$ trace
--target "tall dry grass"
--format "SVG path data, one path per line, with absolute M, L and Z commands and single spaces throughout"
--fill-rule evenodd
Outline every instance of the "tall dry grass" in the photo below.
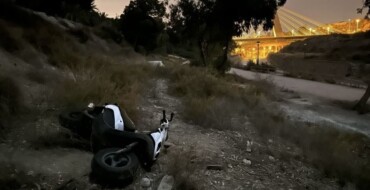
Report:
M 272 103 L 280 100 L 278 94 L 273 85 L 268 81 L 259 81 L 253 82 L 229 76 L 221 77 L 201 69 L 184 66 L 178 66 L 167 71 L 167 75 L 170 80 L 170 92 L 183 100 L 183 117 L 187 120 L 206 128 L 215 128 L 221 130 L 242 130 L 244 126 L 240 125 L 241 121 L 234 122 L 237 118 L 242 119 L 245 115 L 263 138 L 279 137 L 294 144 L 300 148 L 304 154 L 299 158 L 303 161 L 313 165 L 320 169 L 325 175 L 336 177 L 341 181 L 353 182 L 361 189 L 368 188 L 370 180 L 370 140 L 366 136 L 353 132 L 339 129 L 334 126 L 318 125 L 292 121 L 281 111 Z M 283 160 L 296 159 L 296 158 L 281 158 Z M 282 157 L 287 156 L 287 154 L 281 153 Z
M 174 95 L 180 97 L 183 101 L 183 111 L 182 109 L 184 119 L 205 128 L 216 128 L 222 130 L 233 130 L 237 128 L 238 122 L 234 122 L 243 117 L 243 113 L 248 107 L 249 102 L 253 101 L 258 102 L 260 94 L 255 92 L 251 86 L 247 85 L 247 88 L 243 88 L 237 85 L 234 85 L 238 79 L 228 76 L 220 76 L 206 69 L 186 66 L 174 66 L 169 65 L 166 69 L 166 76 L 169 80 L 169 92 Z
M 65 80 L 55 91 L 54 95 L 56 98 L 58 104 L 65 108 L 71 108 L 84 107 L 90 102 L 94 102 L 95 104 L 114 103 L 118 103 L 123 108 L 124 108 L 133 120 L 137 121 L 139 116 L 137 107 L 138 107 L 142 93 L 146 90 L 152 76 L 154 72 L 154 68 L 150 66 L 141 64 L 116 64 L 104 59 L 92 58 L 83 63 L 79 63 L 79 67 L 75 68 L 69 72 L 70 78 Z
M 306 123 L 301 122 L 291 121 L 289 117 L 273 106 L 265 107 L 257 104 L 248 114 L 250 121 L 261 135 L 269 138 L 274 137 L 279 137 L 295 144 L 302 150 L 303 154 L 299 159 L 316 167 L 324 173 L 325 175 L 338 178 L 341 182 L 351 182 L 356 184 L 359 189 L 368 189 L 370 186 L 370 138 L 357 132 L 344 130 L 330 125 Z M 286 158 L 287 154 L 281 153 L 282 160 L 296 159 L 294 158 Z

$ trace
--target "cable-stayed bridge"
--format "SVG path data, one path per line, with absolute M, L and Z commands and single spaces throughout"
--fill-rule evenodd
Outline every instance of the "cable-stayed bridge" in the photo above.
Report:
M 268 55 L 270 53 L 278 52 L 279 50 L 293 42 L 315 36 L 328 35 L 334 33 L 356 33 L 364 30 L 362 26 L 366 21 L 362 19 L 350 19 L 339 24 L 324 24 L 309 18 L 305 16 L 285 8 L 280 8 L 278 11 L 274 21 L 274 28 L 270 31 L 263 31 L 262 28 L 254 30 L 239 37 L 235 37 L 234 40 L 239 47 L 235 49 L 233 54 L 241 56 L 244 60 L 256 60 L 258 56 L 261 59 L 265 59 Z

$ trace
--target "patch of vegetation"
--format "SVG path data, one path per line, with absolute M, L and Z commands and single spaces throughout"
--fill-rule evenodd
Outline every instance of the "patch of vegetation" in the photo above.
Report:
M 350 181 L 354 183 L 361 189 L 366 189 L 369 187 L 370 175 L 370 164 L 369 160 L 370 152 L 370 141 L 367 136 L 354 132 L 339 129 L 333 126 L 317 125 L 309 123 L 293 122 L 279 110 L 271 106 L 269 108 L 258 105 L 248 112 L 250 120 L 262 136 L 277 136 L 294 143 L 304 151 L 303 160 L 315 166 L 329 176 L 334 176 L 343 181 Z
M 20 31 L 14 28 L 8 27 L 7 23 L 4 21 L 0 19 L 0 46 L 4 48 L 6 50 L 10 52 L 14 52 L 21 49 L 22 48 L 22 44 L 18 38 L 20 35 Z
M 172 68 L 168 71 L 171 84 L 169 89 L 171 93 L 182 98 L 184 107 L 183 116 L 194 123 L 206 128 L 215 128 L 221 130 L 242 130 L 242 126 L 234 124 L 232 120 L 239 119 L 246 115 L 248 119 L 257 130 L 264 137 L 276 136 L 295 144 L 303 150 L 304 154 L 301 159 L 315 166 L 321 170 L 327 175 L 337 177 L 343 181 L 350 181 L 358 185 L 359 188 L 368 187 L 369 183 L 370 169 L 370 163 L 368 159 L 370 155 L 370 142 L 366 136 L 357 133 L 339 129 L 331 126 L 324 126 L 290 121 L 288 117 L 281 111 L 277 109 L 271 101 L 280 100 L 272 84 L 265 80 L 253 82 L 231 77 L 221 77 L 201 69 L 184 66 L 185 67 L 177 66 L 176 68 Z M 284 156 L 290 155 L 281 153 Z M 237 123 L 243 123 L 239 121 Z
M 130 117 L 135 121 L 137 121 L 139 117 L 137 107 L 141 96 L 150 79 L 154 72 L 154 68 L 148 65 L 136 64 L 114 64 L 106 60 L 97 58 L 91 58 L 79 64 L 80 65 L 71 72 L 70 71 L 71 78 L 64 81 L 54 93 L 57 101 L 63 108 L 69 108 L 84 107 L 90 102 L 97 104 L 111 103 L 114 101 L 124 108 Z
M 222 130 L 237 130 L 242 122 L 236 122 L 244 118 L 245 113 L 244 112 L 249 109 L 251 105 L 258 104 L 263 99 L 268 98 L 273 98 L 274 96 L 271 90 L 272 85 L 266 82 L 250 82 L 235 76 L 227 75 L 218 75 L 204 68 L 199 68 L 179 65 L 173 66 L 170 65 L 165 68 L 166 75 L 169 79 L 170 83 L 169 92 L 174 95 L 182 98 L 184 103 L 183 116 L 188 120 L 196 124 L 206 128 L 216 128 Z M 261 87 L 256 87 L 257 85 Z
M 7 116 L 16 115 L 20 113 L 21 113 L 23 106 L 23 102 L 22 93 L 18 85 L 15 80 L 9 77 L 5 76 L 0 76 L 0 118 L 5 119 L 6 119 Z
M 199 189 L 200 189 L 198 184 L 197 182 L 202 179 L 200 179 L 195 176 L 196 172 L 200 170 L 200 165 L 196 160 L 198 159 L 195 151 L 193 150 L 197 150 L 193 147 L 189 147 L 185 149 L 177 149 L 173 151 L 170 152 L 171 156 L 168 156 L 171 158 L 167 166 L 167 171 L 172 177 L 173 175 L 175 179 L 176 189 L 190 190 Z

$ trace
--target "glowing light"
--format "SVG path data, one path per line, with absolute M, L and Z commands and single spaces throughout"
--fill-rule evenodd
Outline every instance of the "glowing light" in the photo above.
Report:
M 359 25 L 360 19 L 356 19 L 356 32 L 360 31 L 359 30 Z

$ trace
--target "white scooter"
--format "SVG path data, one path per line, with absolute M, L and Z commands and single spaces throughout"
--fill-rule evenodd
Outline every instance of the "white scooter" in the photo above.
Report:
M 109 104 L 104 106 L 100 114 L 97 115 L 92 123 L 92 127 L 91 140 L 93 152 L 95 152 L 91 165 L 94 178 L 104 183 L 126 183 L 133 180 L 140 163 L 145 169 L 149 170 L 158 157 L 159 154 L 164 143 L 168 138 L 168 132 L 174 113 L 171 113 L 170 119 L 167 119 L 165 111 L 163 111 L 163 117 L 160 121 L 160 127 L 154 131 L 147 133 L 125 131 L 124 124 L 119 107 L 113 104 Z

